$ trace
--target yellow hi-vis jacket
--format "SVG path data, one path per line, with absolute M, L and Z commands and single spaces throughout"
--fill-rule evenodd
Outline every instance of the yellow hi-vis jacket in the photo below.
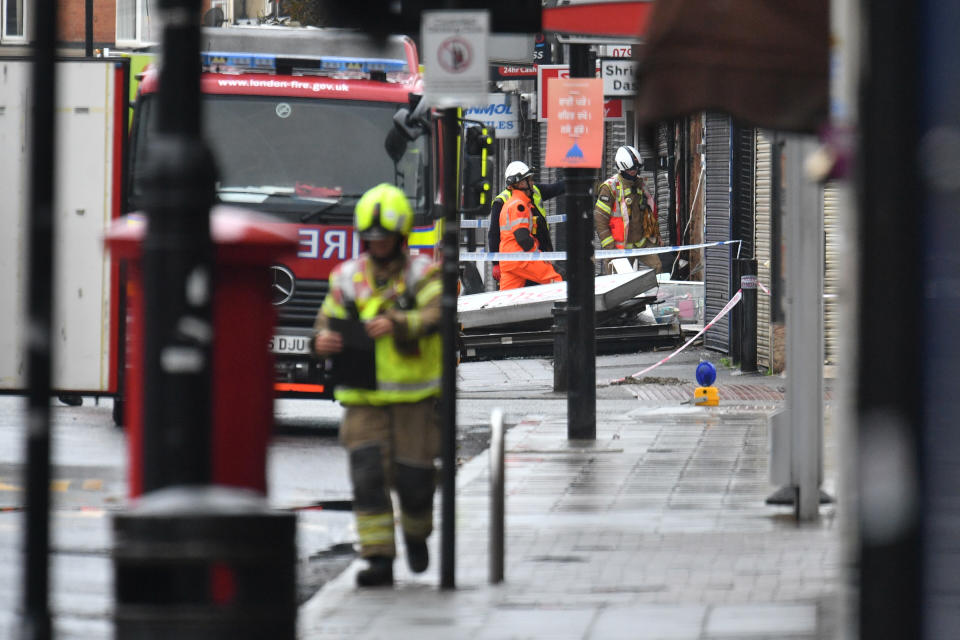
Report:
M 401 269 L 378 286 L 375 278 L 373 261 L 366 253 L 357 258 L 338 265 L 331 274 L 329 291 L 320 310 L 321 314 L 331 318 L 368 320 L 385 313 L 400 327 L 397 331 L 376 339 L 374 344 L 377 389 L 365 389 L 335 386 L 334 397 L 344 405 L 383 405 L 416 402 L 440 394 L 442 370 L 442 344 L 437 328 L 438 314 L 432 314 L 434 322 L 423 322 L 422 313 L 427 306 L 437 310 L 442 287 L 438 265 L 425 256 L 405 257 Z M 317 327 L 324 324 L 319 317 Z
M 618 173 L 599 185 L 597 201 L 594 206 L 594 219 L 595 227 L 602 249 L 628 249 L 641 248 L 648 244 L 655 245 L 659 244 L 659 231 L 655 205 L 651 196 L 643 187 L 642 179 L 632 183 L 624 181 Z

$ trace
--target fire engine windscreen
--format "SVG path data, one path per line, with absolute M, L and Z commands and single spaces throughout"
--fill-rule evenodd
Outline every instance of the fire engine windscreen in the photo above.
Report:
M 203 106 L 204 134 L 218 164 L 217 189 L 221 202 L 253 204 L 281 199 L 293 201 L 321 197 L 358 197 L 373 185 L 388 181 L 403 189 L 416 209 L 422 210 L 426 205 L 425 187 L 427 154 L 425 136 L 410 143 L 395 164 L 383 146 L 387 135 L 394 126 L 393 114 L 405 105 L 339 100 L 316 100 L 269 96 L 206 95 Z M 134 141 L 134 196 L 138 193 L 136 167 L 142 166 L 142 155 L 148 151 L 149 138 L 156 133 L 155 100 L 148 96 L 142 101 Z

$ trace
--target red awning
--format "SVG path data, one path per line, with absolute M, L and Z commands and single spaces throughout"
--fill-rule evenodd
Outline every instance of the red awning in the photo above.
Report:
M 703 110 L 725 111 L 746 124 L 786 131 L 815 132 L 827 121 L 829 101 L 829 0 L 661 0 L 655 3 L 646 34 L 646 44 L 639 48 L 637 111 L 638 120 L 648 124 Z
M 654 4 L 652 0 L 634 1 L 624 1 L 603 1 L 546 8 L 542 10 L 542 31 L 572 35 L 591 35 L 609 37 L 623 36 L 632 39 L 645 34 Z

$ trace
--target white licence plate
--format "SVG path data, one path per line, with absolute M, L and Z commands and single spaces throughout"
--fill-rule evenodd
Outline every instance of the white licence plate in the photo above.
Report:
M 269 348 L 272 353 L 281 354 L 310 354 L 308 344 L 310 339 L 306 336 L 284 335 L 274 335 L 269 341 Z

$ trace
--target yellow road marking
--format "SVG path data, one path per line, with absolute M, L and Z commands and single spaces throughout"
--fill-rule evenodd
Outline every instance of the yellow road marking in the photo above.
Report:
M 101 491 L 104 487 L 104 481 L 101 479 L 84 479 L 81 484 L 81 489 L 87 491 Z M 52 480 L 50 484 L 50 490 L 56 492 L 67 492 L 73 481 L 72 479 L 62 479 L 58 480 Z M 23 491 L 21 486 L 10 484 L 0 481 L 0 491 Z

